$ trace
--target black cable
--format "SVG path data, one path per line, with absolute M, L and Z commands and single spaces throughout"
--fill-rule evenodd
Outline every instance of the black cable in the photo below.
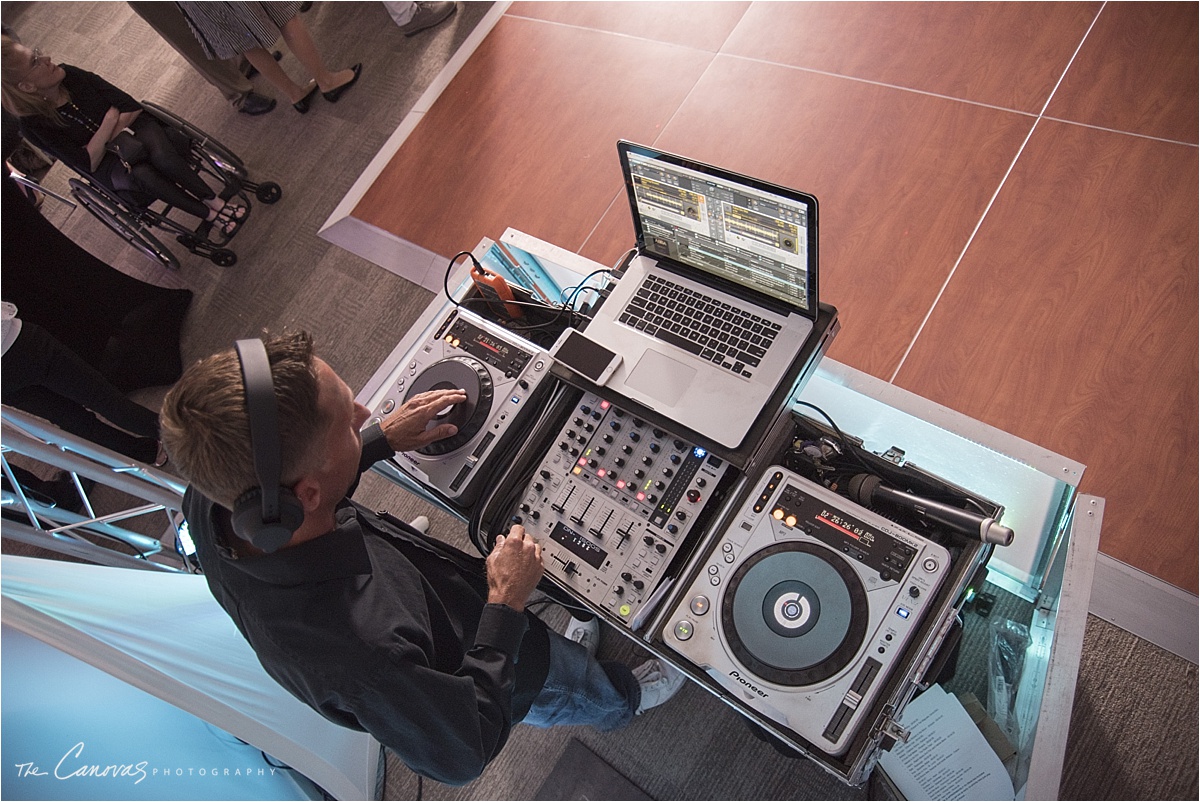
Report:
M 544 428 L 551 423 L 558 425 L 559 415 L 552 414 L 568 391 L 568 387 L 560 382 L 558 387 L 547 395 L 528 429 L 528 437 L 522 441 L 516 441 L 510 458 L 498 463 L 509 466 L 504 473 L 505 478 L 514 472 L 518 475 L 527 469 L 533 469 L 545 455 L 544 449 L 533 455 L 539 461 L 533 463 L 530 456 L 532 447 L 546 439 Z M 485 517 L 495 503 L 497 492 L 503 488 L 505 481 L 496 482 L 491 492 L 477 501 L 468 520 L 468 536 L 480 554 L 486 557 L 491 552 L 491 546 L 484 531 Z M 502 499 L 498 509 L 502 512 L 512 508 L 528 486 L 523 483 L 513 483 Z
M 564 289 L 560 296 L 561 305 L 557 306 L 537 301 L 505 300 L 503 303 L 549 311 L 553 309 L 556 313 L 550 320 L 530 325 L 520 325 L 511 320 L 505 327 L 517 332 L 530 331 L 549 327 L 557 323 L 565 313 L 570 313 L 571 318 L 567 325 L 575 326 L 575 316 L 584 317 L 573 308 L 576 296 L 586 288 L 604 295 L 606 288 L 591 287 L 586 284 L 591 278 L 602 273 L 615 274 L 619 268 L 602 268 L 587 274 L 575 287 Z M 483 271 L 483 267 L 470 251 L 461 251 L 450 259 L 443 278 L 443 287 L 446 297 L 457 308 L 470 308 L 466 305 L 479 301 L 490 307 L 492 302 L 485 298 L 465 298 L 461 302 L 455 299 L 449 288 L 448 280 L 456 262 L 463 256 L 468 257 L 476 269 Z M 626 260 L 634 251 L 632 249 L 622 256 L 622 261 Z M 572 294 L 566 300 L 562 300 L 562 296 L 570 289 Z
M 482 267 L 470 251 L 461 251 L 449 259 L 448 266 L 443 279 L 443 286 L 446 297 L 455 307 L 460 307 L 463 305 L 456 299 L 455 299 L 449 288 L 448 282 L 449 276 L 453 271 L 454 266 L 458 259 L 463 256 L 469 257 L 474 265 L 482 271 Z
M 834 420 L 822 409 L 813 404 L 803 401 L 797 401 L 795 405 L 807 407 L 815 411 L 825 419 L 830 425 L 840 440 L 847 453 L 848 453 L 869 473 L 874 474 L 877 469 L 870 466 L 859 455 L 844 433 L 839 428 Z

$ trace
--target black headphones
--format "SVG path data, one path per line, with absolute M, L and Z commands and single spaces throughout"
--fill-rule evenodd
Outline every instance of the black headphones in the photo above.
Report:
M 287 543 L 304 520 L 303 507 L 291 489 L 281 486 L 281 450 L 277 405 L 269 360 L 265 346 L 260 339 L 236 340 L 235 347 L 241 365 L 250 429 L 255 472 L 260 486 L 246 492 L 235 500 L 232 513 L 232 526 L 236 534 L 264 552 L 274 552 Z

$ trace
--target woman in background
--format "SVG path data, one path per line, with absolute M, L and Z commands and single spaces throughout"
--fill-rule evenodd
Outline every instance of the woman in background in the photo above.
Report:
M 143 192 L 201 219 L 201 232 L 216 224 L 228 236 L 246 215 L 246 208 L 222 200 L 186 162 L 187 143 L 175 142 L 153 116 L 142 114 L 142 106 L 129 95 L 97 75 L 69 65 L 58 65 L 37 49 L 30 49 L 8 36 L 3 36 L 0 58 L 0 84 L 4 109 L 19 118 L 22 135 L 41 149 L 119 193 Z M 127 148 L 126 153 L 116 153 L 121 134 L 128 129 L 140 147 Z

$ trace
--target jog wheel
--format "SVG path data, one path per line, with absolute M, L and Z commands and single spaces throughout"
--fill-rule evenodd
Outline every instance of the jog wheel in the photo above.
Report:
M 735 656 L 755 675 L 767 681 L 791 687 L 812 685 L 835 675 L 849 664 L 861 647 L 867 630 L 868 602 L 858 576 L 840 556 L 821 545 L 789 541 L 769 546 L 750 556 L 733 574 L 722 600 L 721 625 Z
M 467 395 L 466 402 L 452 405 L 441 411 L 429 424 L 429 429 L 444 423 L 452 423 L 458 427 L 458 431 L 454 436 L 437 441 L 416 450 L 420 455 L 437 456 L 452 452 L 468 443 L 485 424 L 491 413 L 493 394 L 491 377 L 486 367 L 474 359 L 463 356 L 454 356 L 433 364 L 414 379 L 405 397 L 405 401 L 422 392 L 443 389 L 464 389 Z

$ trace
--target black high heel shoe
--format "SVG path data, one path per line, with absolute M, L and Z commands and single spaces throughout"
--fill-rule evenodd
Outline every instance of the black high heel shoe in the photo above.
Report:
M 331 103 L 337 102 L 341 95 L 348 89 L 356 83 L 360 76 L 362 71 L 362 63 L 357 63 L 352 67 L 353 77 L 348 82 L 327 92 L 323 92 L 323 96 L 325 100 Z
M 308 112 L 313 97 L 317 92 L 319 88 L 315 82 L 309 92 L 299 101 L 293 103 L 293 108 L 299 113 L 304 114 Z

